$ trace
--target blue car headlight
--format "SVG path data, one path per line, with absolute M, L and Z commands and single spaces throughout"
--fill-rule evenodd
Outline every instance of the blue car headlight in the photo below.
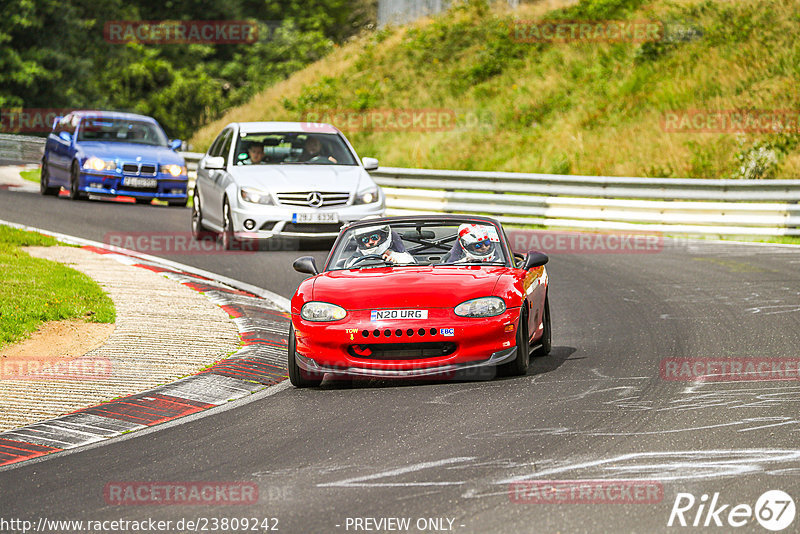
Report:
M 505 302 L 500 297 L 483 297 L 465 301 L 454 308 L 455 314 L 461 317 L 490 317 L 499 315 L 506 310 Z
M 174 177 L 176 177 L 187 174 L 187 170 L 185 166 L 182 166 L 174 164 L 168 164 L 164 165 L 160 165 L 159 169 L 161 173 L 169 174 Z
M 307 321 L 322 322 L 336 321 L 344 318 L 347 313 L 345 309 L 337 305 L 325 302 L 317 301 L 312 301 L 303 305 L 301 309 L 301 317 Z
M 84 161 L 83 165 L 83 169 L 86 170 L 102 171 L 105 170 L 116 170 L 117 166 L 115 161 L 111 160 L 103 160 L 95 156 L 91 156 Z

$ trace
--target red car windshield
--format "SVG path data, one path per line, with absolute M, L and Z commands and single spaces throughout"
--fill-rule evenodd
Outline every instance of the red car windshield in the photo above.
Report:
M 343 269 L 357 269 L 390 266 L 402 267 L 418 265 L 507 265 L 508 261 L 500 240 L 497 227 L 491 224 L 466 221 L 444 221 L 440 222 L 402 222 L 355 227 L 348 230 L 339 239 L 328 264 L 328 270 Z

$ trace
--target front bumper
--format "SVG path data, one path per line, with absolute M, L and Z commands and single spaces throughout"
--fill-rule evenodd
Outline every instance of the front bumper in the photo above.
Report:
M 188 177 L 184 176 L 175 177 L 161 173 L 147 178 L 154 178 L 157 182 L 156 187 L 141 188 L 137 187 L 129 187 L 123 184 L 124 177 L 118 174 L 86 170 L 82 170 L 80 176 L 81 185 L 80 189 L 88 194 L 102 196 L 126 196 L 138 198 L 145 198 L 167 200 L 181 200 L 187 198 L 188 182 Z
M 292 315 L 296 338 L 296 359 L 299 367 L 314 373 L 329 373 L 364 376 L 403 377 L 444 375 L 467 369 L 500 365 L 514 359 L 516 352 L 516 332 L 521 308 L 509 308 L 499 316 L 487 318 L 464 318 L 456 316 L 451 308 L 428 309 L 428 319 L 372 321 L 370 310 L 348 311 L 348 316 L 340 321 L 325 323 L 316 323 L 303 320 L 299 315 Z
M 351 222 L 372 216 L 382 216 L 385 212 L 385 202 L 376 202 L 372 204 L 356 205 L 349 205 L 332 208 L 324 208 L 317 210 L 310 210 L 297 207 L 271 206 L 263 206 L 239 202 L 237 206 L 231 206 L 234 234 L 237 239 L 248 240 L 268 239 L 274 237 L 309 238 L 328 239 L 335 238 L 339 235 L 341 227 Z M 334 214 L 337 222 L 316 222 L 308 223 L 296 222 L 297 214 Z M 245 228 L 245 221 L 251 221 L 252 230 Z
M 320 365 L 314 360 L 295 353 L 297 365 L 306 371 L 319 374 L 328 373 L 343 375 L 386 378 L 405 378 L 439 376 L 451 376 L 464 371 L 474 369 L 486 367 L 495 367 L 513 360 L 516 356 L 517 347 L 513 347 L 493 353 L 488 359 L 481 361 L 450 364 L 434 367 L 411 369 L 389 369 L 354 367 L 337 367 Z

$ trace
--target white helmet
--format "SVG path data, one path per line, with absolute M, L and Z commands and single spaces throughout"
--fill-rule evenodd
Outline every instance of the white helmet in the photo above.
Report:
M 357 246 L 362 255 L 374 254 L 381 255 L 386 252 L 391 244 L 391 231 L 389 225 L 382 225 L 378 226 L 370 226 L 357 229 L 353 232 L 356 240 Z
M 495 261 L 495 244 L 490 238 L 489 234 L 483 225 L 473 224 L 461 224 L 458 230 L 459 242 L 465 255 L 469 260 L 485 262 Z

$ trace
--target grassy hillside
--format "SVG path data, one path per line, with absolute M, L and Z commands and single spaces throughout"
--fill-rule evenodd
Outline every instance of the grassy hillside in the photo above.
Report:
M 351 42 L 200 130 L 191 142 L 203 151 L 223 125 L 234 120 L 299 120 L 324 110 L 449 109 L 456 126 L 442 131 L 367 131 L 338 123 L 362 156 L 377 156 L 384 166 L 635 176 L 695 177 L 800 178 L 800 148 L 797 119 L 800 102 L 800 4 L 794 0 L 683 1 L 595 0 L 528 3 L 513 12 L 474 1 L 409 27 L 385 29 Z M 511 28 L 515 21 L 660 20 L 664 37 L 654 42 L 572 42 L 528 43 L 515 38 Z M 694 133 L 665 131 L 662 122 L 667 112 L 678 110 L 795 110 L 792 130 L 774 133 Z

